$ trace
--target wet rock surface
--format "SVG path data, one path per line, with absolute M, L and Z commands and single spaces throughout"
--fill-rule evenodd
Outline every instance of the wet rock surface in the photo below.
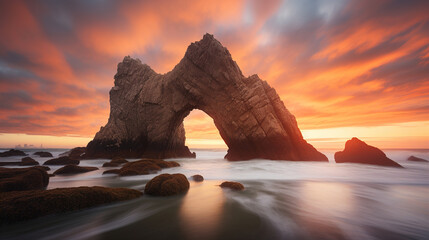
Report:
M 56 158 L 48 160 L 42 164 L 45 165 L 67 165 L 71 164 L 75 165 L 79 165 L 80 161 L 75 159 L 73 159 L 67 156 L 63 156 L 63 157 Z
M 0 153 L 0 157 L 4 157 L 19 156 L 27 156 L 27 154 L 20 150 L 10 149 L 12 150 L 10 150 L 3 152 Z
M 80 166 L 69 164 L 71 165 L 67 165 L 57 170 L 53 173 L 54 175 L 73 174 L 85 173 L 86 172 L 98 170 L 98 168 L 96 167 L 94 167 Z
M 96 206 L 114 202 L 128 200 L 140 197 L 143 193 L 136 190 L 124 188 L 87 187 L 76 187 L 74 188 L 62 188 L 47 190 L 37 190 L 16 192 L 0 193 L 0 224 L 6 224 L 36 218 L 47 215 L 68 212 Z
M 43 168 L 38 166 L 39 167 L 23 168 L 0 168 L 0 192 L 19 191 L 29 190 L 40 189 L 46 188 L 49 182 L 49 177 L 47 173 Z
M 191 176 L 192 180 L 194 180 L 196 182 L 200 182 L 204 181 L 204 177 L 201 175 L 198 174 L 196 175 Z
M 225 181 L 226 182 L 221 182 L 223 183 L 219 186 L 222 188 L 226 188 L 238 191 L 244 190 L 244 186 L 240 183 L 239 182 Z
M 53 157 L 52 153 L 43 151 L 40 151 L 36 152 L 32 155 L 36 155 L 40 157 Z
M 413 156 L 411 156 L 406 160 L 416 162 L 429 162 L 429 160 L 428 160 L 421 158 Z
M 188 191 L 190 185 L 185 175 L 181 174 L 162 174 L 157 176 L 152 179 L 146 184 L 144 193 L 149 195 L 160 196 L 167 196 L 176 195 Z

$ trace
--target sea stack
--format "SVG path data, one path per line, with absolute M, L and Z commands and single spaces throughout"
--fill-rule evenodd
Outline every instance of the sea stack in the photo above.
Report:
M 267 82 L 262 80 L 256 75 L 245 77 L 227 49 L 210 34 L 205 34 L 203 39 L 190 45 L 181 61 L 167 74 L 158 74 L 147 65 L 128 56 L 118 65 L 114 86 L 110 92 L 111 111 L 108 123 L 99 131 L 87 146 L 84 158 L 112 158 L 118 156 L 128 158 L 148 157 L 153 158 L 196 157 L 185 145 L 185 132 L 183 120 L 193 109 L 200 109 L 210 116 L 229 149 L 225 158 L 229 160 L 267 159 L 301 161 L 329 161 L 326 157 L 303 139 L 295 118 L 287 109 L 275 90 Z
M 345 143 L 345 147 L 343 151 L 336 152 L 334 156 L 336 163 L 357 163 L 384 166 L 398 167 L 402 168 L 402 166 L 394 161 L 388 158 L 387 157 L 384 152 L 377 148 L 369 145 L 355 137 Z

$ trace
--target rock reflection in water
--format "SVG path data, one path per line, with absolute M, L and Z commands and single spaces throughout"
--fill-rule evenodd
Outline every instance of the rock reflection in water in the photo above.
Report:
M 225 198 L 220 187 L 218 185 L 221 183 L 217 181 L 206 181 L 197 183 L 192 181 L 190 189 L 184 198 L 179 213 L 180 221 L 186 235 L 186 239 L 215 239 L 220 226 L 220 222 L 223 214 Z

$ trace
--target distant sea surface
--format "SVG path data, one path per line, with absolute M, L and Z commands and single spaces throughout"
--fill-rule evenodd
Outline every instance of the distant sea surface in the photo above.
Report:
M 81 161 L 80 166 L 96 166 L 100 170 L 76 175 L 51 177 L 48 188 L 87 186 L 126 187 L 143 191 L 148 180 L 161 173 L 182 173 L 189 177 L 195 174 L 202 174 L 206 180 L 200 184 L 190 180 L 191 187 L 187 194 L 165 198 L 145 196 L 135 200 L 102 206 L 81 211 L 43 217 L 38 219 L 0 227 L 0 239 L 131 239 L 357 239 L 429 239 L 429 163 L 413 162 L 405 161 L 411 155 L 429 160 L 429 150 L 384 150 L 388 157 L 403 165 L 405 169 L 357 164 L 334 164 L 334 150 L 321 151 L 329 157 L 330 163 L 257 160 L 231 162 L 224 160 L 225 150 L 196 149 L 197 159 L 173 159 L 181 164 L 181 167 L 166 169 L 156 174 L 127 177 L 118 177 L 114 175 L 102 175 L 103 170 L 112 169 L 101 167 L 108 159 L 88 160 Z M 225 180 L 240 181 L 245 187 L 245 191 L 237 192 L 221 189 L 218 185 Z M 47 158 L 36 157 L 31 154 L 42 149 L 24 150 L 42 164 Z M 49 149 L 55 157 L 68 149 Z M 21 157 L 0 158 L 0 161 L 19 161 Z M 51 166 L 50 173 L 58 169 L 58 166 Z

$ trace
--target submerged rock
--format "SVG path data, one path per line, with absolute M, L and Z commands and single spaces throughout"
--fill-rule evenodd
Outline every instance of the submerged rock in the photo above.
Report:
M 137 198 L 141 196 L 142 192 L 136 190 L 124 188 L 87 187 L 76 187 L 74 188 L 62 188 L 47 190 L 39 190 L 16 192 L 0 193 L 0 224 L 4 224 L 36 218 L 47 215 L 56 214 L 83 209 L 109 203 Z
M 78 166 L 76 165 L 67 165 L 59 169 L 54 172 L 54 175 L 71 174 L 85 173 L 86 172 L 98 170 L 98 168 L 96 167 Z
M 375 165 L 384 166 L 398 167 L 402 168 L 402 166 L 394 161 L 388 158 L 387 157 L 384 152 L 377 148 L 366 144 L 366 143 L 354 137 L 346 142 L 345 147 L 343 151 L 336 152 L 334 156 L 336 163 L 358 163 Z
M 75 159 L 73 159 L 67 156 L 64 156 L 62 157 L 51 159 L 43 163 L 43 165 L 67 165 L 71 164 L 75 165 L 79 165 L 80 161 Z
M 244 186 L 240 183 L 238 182 L 227 181 L 223 182 L 220 186 L 222 188 L 228 188 L 230 189 L 239 191 L 244 190 Z
M 36 152 L 32 155 L 36 155 L 40 157 L 53 157 L 53 155 L 49 152 L 43 151 L 39 151 L 37 152 Z
M 47 173 L 43 168 L 39 167 L 34 167 L 30 168 L 0 168 L 0 192 L 18 191 L 38 189 L 43 189 L 48 185 L 49 181 L 49 177 Z
M 27 154 L 20 150 L 10 149 L 10 150 L 3 152 L 0 153 L 0 157 L 4 157 L 17 156 L 27 156 Z
M 23 166 L 26 166 L 39 165 L 39 161 L 38 163 L 37 161 L 30 157 L 25 157 L 21 159 L 21 164 L 19 165 Z
M 117 156 L 134 158 L 143 157 L 153 158 L 196 157 L 185 145 L 185 133 L 183 119 L 194 109 L 200 109 L 212 117 L 219 132 L 229 149 L 225 157 L 229 160 L 267 159 L 301 161 L 328 161 L 327 157 L 318 151 L 304 140 L 294 116 L 287 110 L 279 96 L 271 86 L 256 75 L 245 77 L 227 49 L 210 34 L 206 34 L 201 41 L 193 43 L 188 47 L 184 57 L 171 71 L 165 74 L 159 74 L 139 60 L 126 57 L 118 65 L 114 86 L 110 91 L 110 114 L 108 122 L 95 136 L 93 140 L 87 144 L 86 158 L 110 158 Z
M 197 182 L 201 182 L 204 181 L 204 177 L 201 175 L 198 174 L 196 175 L 191 176 L 192 179 Z
M 406 160 L 410 161 L 419 162 L 429 162 L 429 160 L 428 160 L 421 158 L 413 156 L 411 156 Z
M 155 177 L 148 182 L 145 187 L 145 194 L 157 196 L 169 196 L 179 194 L 188 191 L 190 185 L 185 175 L 181 174 L 162 174 Z

